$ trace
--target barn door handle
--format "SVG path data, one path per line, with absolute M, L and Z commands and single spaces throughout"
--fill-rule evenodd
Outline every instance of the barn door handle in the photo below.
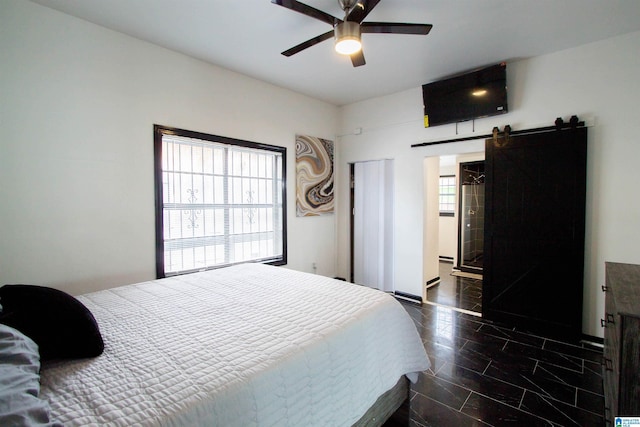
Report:
M 615 317 L 610 313 L 605 313 L 606 317 L 606 320 L 601 318 L 600 320 L 601 326 L 602 327 L 606 327 L 606 324 L 609 323 L 615 324 Z
M 604 366 L 607 371 L 613 371 L 613 367 L 612 360 L 607 358 L 606 358 L 604 360 Z
M 606 285 L 602 285 L 601 288 L 602 288 L 602 292 L 607 292 L 609 289 Z

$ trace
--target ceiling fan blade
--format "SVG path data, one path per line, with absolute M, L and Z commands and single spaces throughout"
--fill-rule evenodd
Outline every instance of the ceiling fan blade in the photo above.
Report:
M 358 67 L 366 64 L 363 53 L 362 48 L 361 50 L 351 55 L 350 56 L 352 63 L 354 67 Z
M 400 23 L 371 22 L 361 23 L 361 33 L 383 33 L 404 34 L 425 35 L 429 33 L 432 28 L 432 24 L 422 24 Z
M 379 2 L 381 0 L 358 0 L 354 6 L 347 12 L 346 20 L 349 21 L 361 23 L 371 11 Z
M 343 21 L 331 15 L 295 0 L 271 0 L 272 3 L 282 6 L 288 9 L 293 10 L 300 13 L 327 23 L 332 26 Z
M 287 50 L 282 52 L 282 55 L 289 57 L 301 51 L 330 38 L 334 37 L 334 31 L 332 30 L 308 40 L 293 47 Z

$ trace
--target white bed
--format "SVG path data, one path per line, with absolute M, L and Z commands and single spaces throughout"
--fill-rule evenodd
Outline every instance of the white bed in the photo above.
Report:
M 429 362 L 412 320 L 400 304 L 391 296 L 375 290 L 320 276 L 259 264 L 245 264 L 227 268 L 141 283 L 88 294 L 77 298 L 91 310 L 98 323 L 105 343 L 104 354 L 92 359 L 44 363 L 41 372 L 41 397 L 49 401 L 53 417 L 67 426 L 192 425 L 221 426 L 350 426 L 357 422 L 382 394 L 393 387 L 404 374 L 415 380 L 418 372 L 428 369 Z

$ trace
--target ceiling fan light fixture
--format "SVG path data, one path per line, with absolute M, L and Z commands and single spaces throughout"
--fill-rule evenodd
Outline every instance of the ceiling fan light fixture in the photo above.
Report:
M 357 22 L 345 21 L 338 24 L 334 27 L 335 47 L 336 52 L 345 55 L 350 55 L 360 51 L 362 47 L 360 26 Z

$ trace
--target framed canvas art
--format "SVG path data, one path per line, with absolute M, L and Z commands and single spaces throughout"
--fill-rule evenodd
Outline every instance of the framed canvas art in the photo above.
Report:
M 334 141 L 303 135 L 296 135 L 296 216 L 314 216 L 332 214 L 334 209 L 334 193 L 333 189 L 334 177 L 333 159 L 334 155 Z

